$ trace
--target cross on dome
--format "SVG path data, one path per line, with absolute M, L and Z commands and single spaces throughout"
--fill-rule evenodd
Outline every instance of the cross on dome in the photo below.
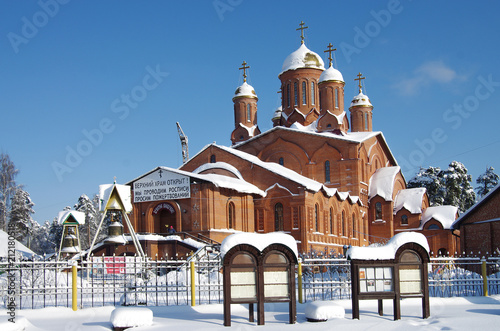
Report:
M 360 73 L 358 73 L 357 77 L 359 77 L 353 80 L 358 81 L 359 93 L 362 93 L 362 87 L 361 80 L 363 80 L 366 78 L 364 77 L 360 77 L 363 75 Z
M 242 65 L 243 66 L 239 68 L 239 70 L 243 70 L 243 74 L 244 82 L 246 82 L 246 77 L 247 77 L 246 73 L 246 69 L 251 68 L 248 66 L 247 65 L 246 61 L 243 61 Z
M 301 30 L 301 44 L 304 44 L 304 38 L 305 40 L 304 34 L 304 30 L 308 28 L 307 26 L 304 26 L 305 24 L 302 20 L 300 24 L 300 28 L 297 28 L 296 31 L 299 30 Z
M 329 44 L 327 47 L 328 49 L 323 52 L 327 53 L 328 51 L 329 55 L 329 58 L 328 56 L 329 62 L 329 66 L 332 66 L 332 52 L 336 51 L 337 49 L 332 47 L 334 46 L 330 43 Z

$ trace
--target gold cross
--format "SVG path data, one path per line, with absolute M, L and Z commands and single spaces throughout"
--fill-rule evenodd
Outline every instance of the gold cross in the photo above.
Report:
M 304 27 L 305 24 L 302 20 L 300 24 L 300 28 L 295 29 L 297 30 L 301 30 L 301 44 L 304 44 L 304 33 L 303 35 L 304 30 L 308 28 L 309 27 Z
M 327 51 L 329 54 L 329 58 L 328 56 L 329 62 L 330 67 L 332 64 L 332 52 L 336 51 L 338 49 L 334 48 L 332 49 L 333 46 L 330 42 L 328 46 L 328 50 L 323 51 L 326 53 Z
M 242 65 L 243 66 L 239 68 L 239 70 L 243 70 L 244 83 L 245 81 L 246 83 L 246 77 L 247 77 L 246 73 L 246 69 L 250 68 L 245 61 L 243 61 Z
M 353 80 L 358 81 L 359 93 L 363 92 L 362 91 L 361 79 L 362 80 L 366 79 L 364 78 L 366 77 L 360 77 L 363 75 L 360 73 L 358 73 L 357 77 L 359 77 Z

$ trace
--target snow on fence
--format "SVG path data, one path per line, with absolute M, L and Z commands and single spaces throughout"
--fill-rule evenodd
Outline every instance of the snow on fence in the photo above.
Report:
M 78 307 L 83 308 L 109 305 L 158 306 L 191 304 L 191 285 L 189 264 L 186 260 L 168 259 L 156 259 L 143 262 L 137 257 L 115 256 L 117 257 L 96 257 L 91 261 L 78 261 L 77 278 Z M 0 262 L 0 298 L 5 308 L 10 294 L 8 290 L 13 290 L 17 309 L 33 309 L 57 306 L 72 307 L 71 268 L 66 262 L 32 260 L 13 263 Z M 459 296 L 483 296 L 482 260 L 478 257 L 464 257 L 458 258 L 440 257 L 431 259 L 429 266 L 429 286 L 430 296 L 446 297 Z M 349 299 L 351 295 L 350 262 L 344 258 L 302 258 L 302 301 Z M 220 258 L 206 257 L 195 263 L 195 304 L 223 303 L 222 266 Z M 486 259 L 488 294 L 500 294 L 500 257 L 491 257 Z

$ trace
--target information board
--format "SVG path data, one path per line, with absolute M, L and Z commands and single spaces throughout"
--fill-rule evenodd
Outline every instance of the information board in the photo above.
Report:
M 394 290 L 393 285 L 393 267 L 360 267 L 359 271 L 360 287 L 360 293 L 373 292 L 390 292 Z
M 134 203 L 141 202 L 152 201 L 169 200 L 190 198 L 190 177 L 186 176 L 170 171 L 162 169 L 158 169 L 133 183 Z
M 421 294 L 422 290 L 421 274 L 420 269 L 415 268 L 415 269 L 399 269 L 400 281 L 400 294 Z
M 241 300 L 242 299 L 248 299 L 252 300 L 257 298 L 256 283 L 256 276 L 255 271 L 245 272 L 234 272 L 234 271 L 230 273 L 231 291 L 231 299 Z
M 289 294 L 288 289 L 289 289 L 288 280 L 288 274 L 286 270 L 284 271 L 264 271 L 264 298 L 288 298 Z

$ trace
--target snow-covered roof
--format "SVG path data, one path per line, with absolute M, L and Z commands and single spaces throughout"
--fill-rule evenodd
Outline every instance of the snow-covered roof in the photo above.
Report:
M 238 157 L 263 168 L 271 172 L 286 178 L 313 192 L 317 192 L 321 190 L 327 195 L 330 196 L 337 194 L 341 200 L 349 199 L 353 204 L 360 202 L 359 198 L 356 196 L 352 196 L 347 192 L 341 192 L 334 188 L 328 188 L 321 183 L 299 174 L 296 172 L 283 166 L 273 162 L 264 162 L 255 156 L 242 151 L 219 145 L 213 144 L 203 148 L 205 149 L 210 146 L 214 146 L 226 151 Z
M 282 115 L 282 106 L 279 106 L 275 111 L 272 119 L 274 120 L 275 119 L 279 119 Z
M 236 98 L 243 97 L 249 97 L 253 98 L 258 99 L 255 91 L 254 88 L 245 81 L 242 85 L 237 88 L 235 92 L 235 97 L 234 95 L 233 100 Z
M 386 245 L 380 246 L 356 247 L 350 247 L 346 253 L 347 257 L 352 259 L 367 260 L 383 260 L 394 259 L 397 251 L 402 245 L 409 243 L 416 243 L 423 247 L 428 252 L 430 251 L 427 239 L 423 234 L 416 232 L 403 232 L 397 234 L 388 241 Z
M 373 107 L 368 97 L 361 92 L 356 96 L 354 97 L 351 103 L 350 107 L 361 106 L 369 106 Z
M 324 115 L 320 116 L 316 121 L 313 122 L 317 125 L 317 121 L 328 114 L 336 118 L 338 124 L 343 124 L 344 120 L 346 116 L 346 112 L 344 110 L 341 114 L 337 115 L 333 113 L 328 110 L 327 110 Z
M 407 209 L 410 213 L 414 214 L 418 214 L 422 212 L 422 203 L 425 192 L 426 192 L 426 188 L 412 188 L 410 189 L 406 189 L 400 190 L 397 194 L 395 198 L 394 209 L 394 215 L 403 208 Z
M 330 67 L 322 72 L 319 79 L 319 83 L 327 81 L 335 81 L 344 82 L 343 76 L 342 75 L 340 71 L 330 66 Z
M 9 251 L 11 254 L 12 250 L 8 251 L 10 247 L 8 246 L 9 240 L 9 236 L 5 231 L 1 230 L 0 231 L 0 258 L 5 258 L 9 257 Z M 26 258 L 30 258 L 37 254 L 16 240 L 15 241 L 15 251 L 16 255 L 21 255 Z
M 422 217 L 420 227 L 420 229 L 423 229 L 425 225 L 429 220 L 434 219 L 439 222 L 440 222 L 444 229 L 451 229 L 454 222 L 455 222 L 457 211 L 458 213 L 458 207 L 447 205 L 443 206 L 439 206 L 429 207 L 422 213 Z
M 220 251 L 221 257 L 224 257 L 227 252 L 232 248 L 238 245 L 245 244 L 250 245 L 256 248 L 260 251 L 262 251 L 267 247 L 272 244 L 281 244 L 288 247 L 295 255 L 298 260 L 298 252 L 297 245 L 296 241 L 294 237 L 288 234 L 281 232 L 274 232 L 262 234 L 256 233 L 244 233 L 236 233 L 229 236 L 224 239 L 221 244 Z
M 373 197 L 378 195 L 383 198 L 387 201 L 392 201 L 393 192 L 396 175 L 400 172 L 400 166 L 392 166 L 390 167 L 384 167 L 376 170 L 372 176 L 369 181 L 369 199 L 372 199 Z
M 458 229 L 462 221 L 471 213 L 477 208 L 484 204 L 485 202 L 489 200 L 492 195 L 500 189 L 500 183 L 493 188 L 485 195 L 472 206 L 456 219 L 452 225 L 452 228 Z
M 121 202 L 127 213 L 129 213 L 132 211 L 131 194 L 131 187 L 127 185 L 123 185 L 114 183 L 115 184 L 104 184 L 99 186 L 99 209 L 102 213 L 106 208 L 109 200 L 114 189 L 115 189 Z
M 308 49 L 305 44 L 301 44 L 301 46 L 295 51 L 286 57 L 283 63 L 282 68 L 280 75 L 285 72 L 289 70 L 295 70 L 301 68 L 313 68 L 317 69 L 324 70 L 324 63 L 320 56 L 316 53 Z
M 86 224 L 85 223 L 85 215 L 83 212 L 71 210 L 66 210 L 64 211 L 60 211 L 58 214 L 57 222 L 60 226 L 61 225 L 65 222 L 72 216 L 76 222 L 80 225 Z
M 204 171 L 206 171 L 212 169 L 223 169 L 233 174 L 238 178 L 242 180 L 243 180 L 243 178 L 241 174 L 237 168 L 232 165 L 225 162 L 217 162 L 213 163 L 207 163 L 200 166 L 192 172 L 198 174 Z

